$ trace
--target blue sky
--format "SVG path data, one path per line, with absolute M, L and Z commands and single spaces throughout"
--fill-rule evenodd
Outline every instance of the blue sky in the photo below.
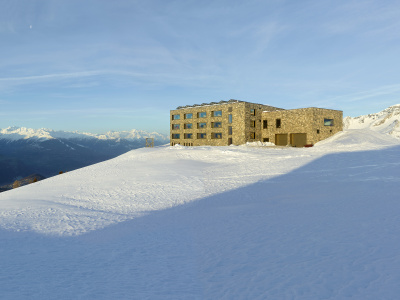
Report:
M 60 130 L 78 130 L 99 133 L 111 130 L 140 129 L 167 133 L 169 129 L 169 110 L 181 105 L 235 99 L 271 105 L 288 109 L 312 106 L 344 110 L 344 115 L 355 116 L 379 111 L 400 101 L 400 1 L 323 0 L 303 1 L 294 0 L 200 1 L 50 0 L 0 0 L 0 128 L 11 126 L 42 127 Z

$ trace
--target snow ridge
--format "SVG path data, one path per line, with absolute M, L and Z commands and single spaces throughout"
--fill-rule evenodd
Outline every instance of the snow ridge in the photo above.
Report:
M 168 142 L 168 136 L 155 132 L 149 132 L 142 130 L 133 129 L 129 131 L 109 131 L 104 134 L 95 134 L 86 132 L 72 131 L 57 131 L 50 129 L 43 128 L 39 129 L 34 129 L 30 128 L 13 126 L 14 127 L 8 127 L 4 129 L 0 129 L 0 139 L 6 139 L 11 141 L 15 141 L 25 139 L 34 139 L 40 141 L 44 141 L 54 139 L 86 139 L 109 140 L 119 141 L 122 140 L 134 140 L 143 139 L 151 137 L 162 141 Z

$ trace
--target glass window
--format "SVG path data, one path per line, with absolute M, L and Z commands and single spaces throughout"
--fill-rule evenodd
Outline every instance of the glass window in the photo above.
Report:
M 198 133 L 197 136 L 198 139 L 205 139 L 206 137 L 206 133 Z
M 173 130 L 180 129 L 180 124 L 172 124 L 172 128 Z
M 222 116 L 222 111 L 221 110 L 219 111 L 213 111 L 212 114 L 213 117 L 218 117 Z
M 203 118 L 207 117 L 207 116 L 206 112 L 199 112 L 198 114 L 198 118 Z
M 221 139 L 222 137 L 222 133 L 212 133 L 212 138 L 215 139 Z
M 191 113 L 186 114 L 184 115 L 185 119 L 192 119 L 193 118 L 193 114 Z
M 231 135 L 232 135 L 233 129 L 232 131 L 232 126 L 229 126 L 228 129 L 228 134 Z
M 193 124 L 191 123 L 186 123 L 188 124 L 184 124 L 184 129 L 192 129 L 193 128 Z
M 268 121 L 267 120 L 263 120 L 263 129 L 266 129 L 268 126 Z
M 256 115 L 256 110 L 254 109 L 250 109 L 250 114 L 254 116 Z
M 207 123 L 198 123 L 197 129 L 198 128 L 206 128 Z
M 252 120 L 251 122 L 250 120 L 250 127 L 254 128 L 256 125 L 256 121 Z
M 172 134 L 172 139 L 180 139 L 180 134 Z
M 222 122 L 212 122 L 211 125 L 212 123 L 212 128 L 221 128 L 222 126 Z
M 255 132 L 250 132 L 250 139 L 255 139 Z
M 184 138 L 187 139 L 192 139 L 192 135 L 194 134 L 191 133 L 186 133 L 185 135 L 184 133 Z
M 281 119 L 276 119 L 276 128 L 281 128 Z
M 179 120 L 180 118 L 180 114 L 174 114 L 176 115 L 172 115 L 172 120 Z
M 324 126 L 334 126 L 334 120 L 332 119 L 324 119 Z
M 232 123 L 232 114 L 229 114 L 228 117 L 228 123 Z

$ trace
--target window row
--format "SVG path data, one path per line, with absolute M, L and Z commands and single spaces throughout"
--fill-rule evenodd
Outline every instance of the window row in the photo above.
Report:
M 212 111 L 211 114 L 212 117 L 221 117 L 222 115 L 222 111 L 220 110 L 218 111 Z M 197 118 L 206 118 L 207 116 L 207 112 L 198 112 L 197 114 Z M 186 113 L 188 114 L 184 114 L 184 119 L 193 119 L 193 113 Z M 180 120 L 180 114 L 174 114 L 176 115 L 172 115 L 172 120 Z
M 222 122 L 211 122 L 211 128 L 222 128 Z M 199 122 L 201 123 L 197 123 L 197 128 L 199 129 L 203 128 L 207 128 L 207 123 L 205 122 Z M 185 123 L 187 124 L 183 124 L 183 128 L 186 129 L 193 129 L 193 123 Z M 181 128 L 181 124 L 172 124 L 172 129 L 174 130 L 178 130 Z
M 332 119 L 326 119 L 325 117 L 324 122 L 324 126 L 334 126 L 334 120 Z M 275 123 L 276 128 L 281 128 L 281 123 L 282 123 L 281 119 L 277 119 L 276 118 Z M 268 120 L 263 120 L 263 129 L 269 128 L 268 127 Z M 251 121 L 250 126 L 251 127 L 255 127 L 255 121 Z
M 222 133 L 211 133 L 211 138 L 214 139 L 221 139 L 222 137 Z M 197 133 L 196 137 L 198 138 L 196 139 L 205 139 L 207 138 L 207 134 L 205 133 Z M 185 133 L 184 135 L 184 139 L 193 139 L 193 134 L 191 133 Z M 180 134 L 172 134 L 172 139 L 180 139 Z

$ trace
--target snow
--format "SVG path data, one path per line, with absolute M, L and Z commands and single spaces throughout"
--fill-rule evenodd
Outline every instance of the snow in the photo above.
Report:
M 345 131 L 310 148 L 268 147 L 253 145 L 218 147 L 197 147 L 169 146 L 137 149 L 113 159 L 0 194 L 0 282 L 1 298 L 12 299 L 396 299 L 400 291 L 400 255 L 398 251 L 400 228 L 398 220 L 400 181 L 400 140 L 369 128 Z

